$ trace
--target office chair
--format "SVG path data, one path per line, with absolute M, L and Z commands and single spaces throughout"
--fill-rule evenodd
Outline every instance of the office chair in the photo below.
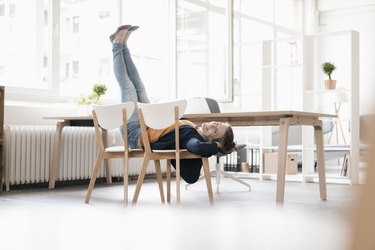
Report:
M 216 100 L 211 98 L 201 97 L 197 97 L 188 100 L 188 105 L 187 109 L 185 113 L 187 114 L 196 113 L 221 113 L 220 108 Z M 220 193 L 219 187 L 220 183 L 220 177 L 223 176 L 231 179 L 239 183 L 248 187 L 251 192 L 251 185 L 243 181 L 239 178 L 223 170 L 222 165 L 220 162 L 220 158 L 229 154 L 222 153 L 218 152 L 220 153 L 215 154 L 216 160 L 215 169 L 209 172 L 211 176 L 216 176 L 217 193 Z M 244 144 L 240 144 L 236 146 L 237 150 L 245 148 L 247 146 Z M 191 184 L 187 184 L 185 187 L 186 189 Z M 205 176 L 203 175 L 198 179 L 200 180 Z

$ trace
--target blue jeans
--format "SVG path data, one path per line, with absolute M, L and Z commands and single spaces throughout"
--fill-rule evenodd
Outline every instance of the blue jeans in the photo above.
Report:
M 114 73 L 119 85 L 121 93 L 121 101 L 124 102 L 132 101 L 136 106 L 134 112 L 127 122 L 128 128 L 128 139 L 130 148 L 137 148 L 138 141 L 141 134 L 139 121 L 138 114 L 137 102 L 144 103 L 148 103 L 150 102 L 148 97 L 143 83 L 140 77 L 137 69 L 133 61 L 129 50 L 126 44 L 114 43 L 112 48 L 113 56 L 113 65 Z M 122 137 L 124 133 L 121 127 L 121 131 Z

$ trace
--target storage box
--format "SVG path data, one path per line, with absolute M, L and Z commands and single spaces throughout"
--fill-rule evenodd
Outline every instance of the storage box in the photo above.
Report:
M 264 153 L 264 161 L 263 167 L 264 173 L 275 174 L 277 173 L 278 159 L 278 153 Z M 297 154 L 289 153 L 291 154 L 287 154 L 286 165 L 286 174 L 289 175 L 293 175 L 297 174 Z

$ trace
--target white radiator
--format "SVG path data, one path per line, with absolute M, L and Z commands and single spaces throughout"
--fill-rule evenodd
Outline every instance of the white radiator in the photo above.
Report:
M 48 182 L 49 178 L 49 168 L 50 164 L 54 138 L 55 126 L 8 125 L 5 130 L 5 165 L 5 183 L 8 191 L 10 185 Z M 97 148 L 95 137 L 95 132 L 93 127 L 65 127 L 63 130 L 58 172 L 57 181 L 77 180 L 90 178 L 93 166 L 96 158 Z M 111 169 L 112 176 L 118 177 L 122 176 L 122 159 L 110 159 L 109 162 Z M 130 159 L 129 166 L 129 176 L 138 175 L 141 166 L 142 158 Z M 112 131 L 108 137 L 108 143 L 118 146 L 121 142 L 118 131 Z M 103 166 L 100 171 L 98 177 L 105 177 L 105 171 Z M 153 164 L 148 169 L 148 174 L 155 173 Z M 165 171 L 164 165 L 162 170 Z

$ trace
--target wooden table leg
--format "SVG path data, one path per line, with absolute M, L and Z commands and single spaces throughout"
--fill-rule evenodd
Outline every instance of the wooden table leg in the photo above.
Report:
M 49 189 L 54 189 L 55 187 L 55 182 L 59 160 L 61 148 L 61 143 L 62 131 L 65 126 L 69 125 L 69 123 L 67 122 L 58 122 L 56 126 L 53 149 L 49 175 Z
M 278 158 L 277 179 L 276 201 L 277 205 L 282 205 L 284 200 L 285 181 L 286 169 L 287 146 L 288 135 L 288 131 L 290 123 L 289 119 L 287 118 L 282 118 L 284 119 L 280 119 L 279 130 L 279 145 Z
M 324 152 L 324 145 L 322 129 L 322 121 L 318 121 L 316 125 L 314 125 L 314 131 L 316 143 L 317 157 L 317 163 L 319 180 L 320 196 L 322 200 L 326 200 L 327 196 L 326 189 L 326 173 L 325 169 Z

